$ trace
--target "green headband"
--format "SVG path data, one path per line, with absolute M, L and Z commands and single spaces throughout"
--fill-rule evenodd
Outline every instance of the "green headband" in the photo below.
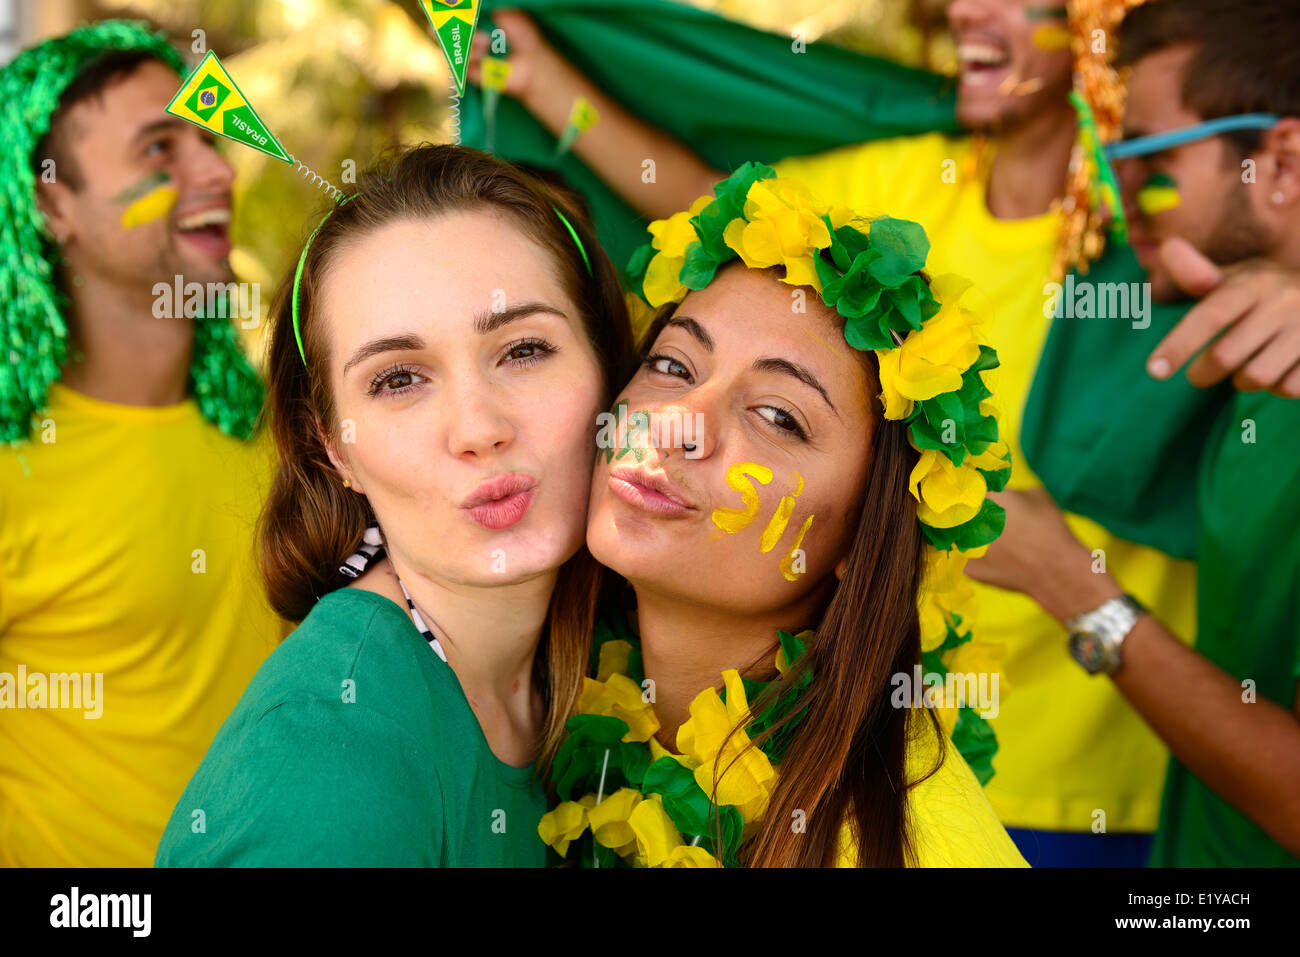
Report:
M 0 340 L 5 346 L 5 361 L 0 364 L 0 441 L 15 443 L 28 439 L 35 415 L 46 406 L 48 388 L 59 379 L 69 351 L 68 305 L 56 282 L 59 247 L 50 239 L 36 201 L 37 187 L 33 164 L 41 138 L 47 133 L 65 90 L 90 63 L 109 53 L 139 50 L 156 58 L 180 75 L 187 73 L 183 60 L 162 35 L 135 21 L 108 20 L 78 29 L 24 50 L 0 69 L 0 141 L 6 145 L 0 160 Z M 243 438 L 252 434 L 262 403 L 263 389 L 254 369 L 240 349 L 235 325 L 225 319 L 196 317 L 189 386 L 202 414 L 226 433 Z
M 325 214 L 309 236 L 300 255 L 295 272 L 292 294 L 291 310 L 294 335 L 303 365 L 307 368 L 307 364 L 300 328 L 299 291 L 302 274 L 309 249 L 315 237 L 333 210 Z M 569 233 L 582 256 L 588 275 L 594 275 L 588 255 L 578 234 L 573 226 L 558 208 L 552 205 L 554 211 Z M 339 207 L 354 197 L 346 197 L 338 202 Z

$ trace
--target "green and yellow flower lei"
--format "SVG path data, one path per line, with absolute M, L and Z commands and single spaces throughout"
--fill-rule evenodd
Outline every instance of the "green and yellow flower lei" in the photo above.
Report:
M 552 779 L 562 802 L 540 820 L 539 836 L 560 855 L 585 866 L 701 867 L 736 866 L 741 845 L 763 819 L 777 780 L 776 768 L 802 715 L 797 699 L 813 678 L 807 668 L 741 731 L 731 734 L 771 683 L 742 678 L 733 668 L 723 672 L 724 691 L 708 688 L 690 703 L 690 717 L 677 731 L 678 754 L 661 746 L 654 736 L 661 726 L 645 687 L 639 644 L 620 619 L 598 625 L 593 654 L 598 660 L 596 679 L 585 678 L 577 713 L 566 725 L 568 733 L 553 763 Z M 814 636 L 809 631 L 795 636 L 780 631 L 775 666 L 780 675 L 788 674 Z M 750 747 L 750 740 L 794 711 L 795 715 L 758 746 Z M 716 805 L 712 799 L 715 769 L 718 776 Z
M 763 821 L 779 778 L 777 769 L 805 712 L 799 700 L 814 678 L 810 668 L 796 669 L 816 635 L 810 630 L 794 635 L 779 631 L 774 667 L 780 678 L 767 683 L 742 677 L 734 668 L 722 672 L 724 689 L 706 688 L 691 701 L 688 720 L 678 728 L 676 754 L 659 744 L 654 735 L 661 727 L 645 677 L 639 643 L 619 613 L 601 620 L 594 631 L 595 679 L 585 677 L 576 715 L 566 723 L 567 734 L 554 759 L 551 776 L 561 803 L 539 821 L 538 836 L 562 858 L 586 867 L 701 867 L 738 866 L 741 846 Z M 990 756 L 997 745 L 982 718 L 971 707 L 959 707 L 958 728 L 968 721 L 966 734 L 954 733 L 953 741 L 966 740 L 964 755 L 982 761 L 991 776 Z M 926 678 L 941 677 L 946 669 L 937 651 L 922 656 Z M 751 715 L 751 708 L 780 679 L 785 685 L 760 712 Z M 750 742 L 771 727 L 775 729 L 758 745 Z

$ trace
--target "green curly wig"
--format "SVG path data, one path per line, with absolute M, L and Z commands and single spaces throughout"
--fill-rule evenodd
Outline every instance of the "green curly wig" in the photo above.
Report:
M 36 147 L 48 130 L 63 93 L 85 67 L 104 54 L 137 49 L 151 54 L 184 77 L 188 68 L 163 35 L 138 22 L 111 20 L 86 26 L 23 51 L 0 70 L 0 141 L 6 145 L 0 160 L 0 346 L 0 441 L 17 444 L 29 438 L 34 416 L 45 406 L 47 393 L 68 357 L 67 299 L 56 286 L 55 271 L 59 249 L 44 231 L 43 218 L 36 205 L 36 183 L 33 160 Z M 252 435 L 263 398 L 263 385 L 239 346 L 236 329 L 229 320 L 195 317 L 195 335 L 189 387 L 203 415 L 225 433 L 242 439 Z

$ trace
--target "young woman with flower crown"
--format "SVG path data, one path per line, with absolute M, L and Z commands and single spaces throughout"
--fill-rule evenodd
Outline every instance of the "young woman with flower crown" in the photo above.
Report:
M 898 693 L 921 674 L 986 673 L 996 668 L 962 625 L 962 566 L 968 553 L 996 539 L 1004 516 L 984 495 L 1003 486 L 1009 470 L 981 374 L 997 364 L 993 350 L 978 343 L 959 279 L 922 274 L 929 243 L 915 223 L 889 219 L 855 220 L 846 209 L 819 206 L 804 187 L 749 163 L 684 212 L 650 226 L 653 241 L 634 257 L 629 270 L 644 299 L 661 310 L 649 332 L 643 366 L 617 399 L 614 434 L 596 461 L 587 542 L 595 558 L 624 577 L 636 595 L 630 621 L 615 613 L 597 629 L 594 667 L 552 768 L 560 804 L 543 818 L 538 832 L 562 857 L 589 866 L 1024 865 L 972 773 L 987 778 L 995 744 L 971 697 L 920 709 L 921 689 Z

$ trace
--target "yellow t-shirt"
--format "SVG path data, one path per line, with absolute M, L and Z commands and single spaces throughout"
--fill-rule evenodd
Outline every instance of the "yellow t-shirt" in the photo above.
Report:
M 1164 746 L 1107 679 L 1088 676 L 1067 654 L 1065 629 L 1027 596 L 975 583 L 978 605 L 972 624 L 982 639 L 1006 643 L 1003 673 L 1009 691 L 992 723 L 999 741 L 995 776 L 984 789 L 1005 825 L 1071 831 L 1092 830 L 1102 810 L 1107 831 L 1152 831 L 1155 827 L 1168 754 Z M 975 282 L 973 303 L 983 314 L 982 336 L 998 351 L 1001 366 L 986 375 L 998 409 L 1001 433 L 1011 449 L 1013 466 L 1009 489 L 1028 489 L 1042 486 L 1026 464 L 1018 443 L 1022 413 L 1049 324 L 1044 307 L 1059 221 L 1054 213 L 1015 221 L 994 219 L 986 204 L 987 164 L 975 164 L 971 139 L 933 134 L 843 147 L 817 156 L 790 158 L 774 165 L 780 175 L 802 179 L 822 201 L 843 204 L 869 215 L 887 214 L 921 223 L 932 245 L 926 270 L 932 275 L 954 272 Z M 1195 565 L 1112 536 L 1097 524 L 1072 514 L 1066 518 L 1075 535 L 1090 549 L 1103 549 L 1106 569 L 1188 644 L 1194 636 Z
M 0 857 L 4 866 L 149 866 L 172 809 L 214 737 L 264 658 L 278 644 L 285 626 L 270 608 L 258 578 L 252 530 L 270 481 L 273 448 L 265 435 L 250 444 L 228 437 L 202 418 L 193 399 L 168 407 L 130 407 L 102 402 L 56 384 L 30 443 L 0 449 Z
M 975 776 L 948 738 L 943 736 L 945 756 L 940 768 L 909 791 L 910 826 L 917 867 L 1028 867 L 1027 863 L 1007 833 Z M 928 773 L 938 759 L 940 739 L 926 718 L 914 723 L 906 761 L 907 779 L 913 781 Z M 848 825 L 841 830 L 837 867 L 855 867 L 856 847 Z

